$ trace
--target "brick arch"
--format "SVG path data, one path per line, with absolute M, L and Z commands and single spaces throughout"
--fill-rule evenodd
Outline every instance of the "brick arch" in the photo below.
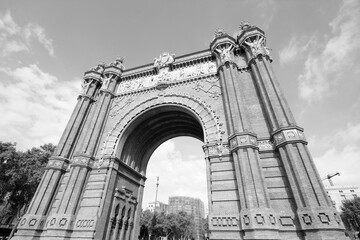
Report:
M 203 128 L 204 136 L 204 142 L 207 143 L 222 140 L 223 131 L 222 128 L 222 123 L 219 122 L 220 117 L 212 108 L 199 98 L 184 94 L 172 93 L 150 98 L 136 105 L 120 118 L 114 126 L 109 132 L 103 144 L 103 147 L 100 156 L 109 155 L 115 156 L 119 141 L 127 128 L 135 119 L 153 108 L 163 106 L 173 105 L 184 108 L 192 113 L 199 121 Z

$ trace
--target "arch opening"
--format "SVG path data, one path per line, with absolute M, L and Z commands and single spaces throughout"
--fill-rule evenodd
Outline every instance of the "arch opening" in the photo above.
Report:
M 149 159 L 156 148 L 166 141 L 175 137 L 183 136 L 194 137 L 204 143 L 204 134 L 203 127 L 196 115 L 187 109 L 186 108 L 173 105 L 164 106 L 153 108 L 142 114 L 131 123 L 127 128 L 119 142 L 119 147 L 122 151 L 116 154 L 121 156 L 120 160 L 143 175 L 146 175 L 146 170 Z

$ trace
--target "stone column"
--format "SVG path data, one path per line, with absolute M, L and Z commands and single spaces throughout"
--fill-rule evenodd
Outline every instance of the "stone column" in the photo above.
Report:
M 260 29 L 246 23 L 241 26 L 241 31 L 237 38 L 238 45 L 245 50 L 247 60 L 248 64 L 252 71 L 254 81 L 260 96 L 272 134 L 271 135 L 273 141 L 283 163 L 286 174 L 289 181 L 296 205 L 296 209 L 297 219 L 287 218 L 282 219 L 280 215 L 280 223 L 284 226 L 290 223 L 299 222 L 301 229 L 305 232 L 305 239 L 344 239 L 343 228 L 341 221 L 336 211 L 332 206 L 328 198 L 307 147 L 307 143 L 302 128 L 298 127 L 281 90 L 271 67 L 271 59 L 269 50 L 266 46 L 264 32 Z
M 75 214 L 83 187 L 87 176 L 91 166 L 93 164 L 95 151 L 101 136 L 102 131 L 105 124 L 105 120 L 109 110 L 111 99 L 113 98 L 117 80 L 121 74 L 123 69 L 112 65 L 105 67 L 102 77 L 101 84 L 92 116 L 88 120 L 90 124 L 87 123 L 88 128 L 87 129 L 83 141 L 78 143 L 81 147 L 80 151 L 75 152 L 73 159 L 71 162 L 70 168 L 71 168 L 68 181 L 57 213 L 68 214 Z
M 42 229 L 45 224 L 45 216 L 50 208 L 61 178 L 63 174 L 66 170 L 69 164 L 69 159 L 71 156 L 77 140 L 82 130 L 83 125 L 95 96 L 97 87 L 99 83 L 99 76 L 103 69 L 103 65 L 99 65 L 91 71 L 93 77 L 90 77 L 85 74 L 84 81 L 82 85 L 83 92 L 79 95 L 77 104 L 73 112 L 62 136 L 52 157 L 50 158 L 47 166 L 41 181 L 25 215 L 18 228 L 19 229 L 25 228 L 27 220 L 32 220 L 37 224 L 30 224 L 32 229 Z M 16 235 L 21 235 L 21 230 Z
M 234 164 L 237 182 L 240 205 L 240 214 L 241 230 L 244 231 L 246 239 L 263 239 L 265 235 L 270 239 L 279 239 L 278 230 L 275 221 L 273 221 L 274 213 L 270 207 L 269 200 L 264 184 L 259 161 L 260 161 L 257 144 L 257 137 L 253 130 L 249 120 L 240 74 L 239 73 L 240 69 L 237 65 L 235 59 L 238 50 L 234 39 L 223 32 L 217 32 L 216 36 L 210 47 L 212 51 L 217 57 L 218 73 L 219 74 L 225 113 L 228 129 L 230 150 Z
M 123 239 L 127 240 L 131 240 L 133 229 L 133 225 L 134 225 L 133 221 L 134 221 L 135 210 L 135 206 L 133 205 L 131 205 L 130 208 L 131 213 L 128 217 L 127 229 L 126 231 L 125 238 Z

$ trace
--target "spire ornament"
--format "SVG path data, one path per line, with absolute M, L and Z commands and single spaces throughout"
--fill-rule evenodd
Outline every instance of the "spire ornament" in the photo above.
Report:
M 110 63 L 110 66 L 113 66 L 119 68 L 119 69 L 124 70 L 125 68 L 123 64 L 124 60 L 124 58 L 122 57 L 118 57 L 120 58 L 117 58 L 114 62 Z
M 98 65 L 90 69 L 92 71 L 98 72 L 98 73 L 102 74 L 105 68 L 105 64 L 104 62 L 100 62 Z
M 223 31 L 225 30 L 221 28 L 217 28 L 214 33 L 214 37 L 216 38 L 226 35 L 225 31 Z
M 252 27 L 252 25 L 247 21 L 242 21 L 240 24 L 239 28 L 242 32 L 243 31 Z

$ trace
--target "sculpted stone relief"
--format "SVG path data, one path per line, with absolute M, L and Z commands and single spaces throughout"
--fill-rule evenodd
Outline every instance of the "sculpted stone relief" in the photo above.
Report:
M 266 55 L 270 55 L 270 51 L 269 50 L 265 45 L 264 37 L 260 36 L 256 36 L 256 38 L 251 41 L 250 39 L 245 40 L 245 42 L 244 43 L 249 46 L 253 55 L 256 56 L 260 54 Z
M 204 75 L 215 74 L 217 70 L 215 62 L 207 62 L 184 68 L 179 69 L 172 71 L 167 71 L 167 69 L 163 69 L 158 75 L 147 76 L 132 80 L 124 81 L 120 83 L 116 94 L 121 94 L 142 89 L 147 88 L 155 87 L 158 83 L 163 82 L 171 83 L 172 82 L 181 81 L 186 79 L 200 76 Z
M 207 93 L 211 96 L 210 97 L 215 99 L 217 101 L 221 94 L 221 90 L 218 79 L 216 77 L 212 77 L 205 80 L 197 82 L 194 88 L 196 91 L 201 92 Z

